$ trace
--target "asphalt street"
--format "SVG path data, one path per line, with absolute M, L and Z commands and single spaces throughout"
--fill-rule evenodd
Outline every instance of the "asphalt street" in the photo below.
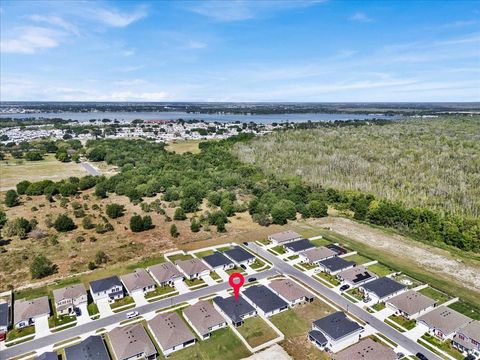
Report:
M 84 162 L 81 162 L 80 165 L 91 175 L 95 176 L 99 176 L 102 174 L 97 170 L 93 167 L 93 166 L 88 163 Z

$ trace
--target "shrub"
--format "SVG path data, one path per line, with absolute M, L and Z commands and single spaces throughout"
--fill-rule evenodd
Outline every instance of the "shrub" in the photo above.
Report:
M 193 219 L 190 226 L 191 231 L 195 233 L 200 231 L 201 224 L 195 219 Z
M 124 215 L 125 208 L 123 205 L 112 203 L 114 204 L 108 204 L 106 207 L 106 213 L 110 218 L 114 219 L 120 217 Z
M 171 236 L 175 238 L 179 236 L 179 233 L 177 228 L 175 224 L 172 224 L 170 228 L 170 232 Z
M 328 215 L 328 206 L 323 202 L 315 200 L 313 200 L 307 205 L 307 209 L 309 213 L 309 217 L 320 218 L 320 217 L 324 217 Z
M 19 204 L 19 198 L 17 192 L 14 190 L 8 190 L 5 195 L 5 205 L 8 207 L 13 207 Z
M 93 223 L 92 218 L 91 216 L 87 216 L 82 219 L 82 227 L 87 230 L 92 229 L 95 227 L 95 224 Z
M 38 255 L 34 257 L 34 258 L 30 267 L 30 271 L 33 279 L 39 279 L 51 275 L 57 271 L 57 266 L 44 256 L 42 255 Z
M 89 262 L 88 265 L 88 269 L 91 270 L 95 270 L 97 267 L 95 263 L 93 262 Z
M 184 210 L 181 208 L 177 208 L 175 211 L 173 219 L 176 220 L 185 220 L 187 217 Z
M 95 256 L 95 263 L 98 265 L 105 263 L 108 261 L 108 258 L 104 251 L 98 251 Z
M 152 221 L 150 216 L 144 216 L 143 218 L 139 215 L 133 215 L 130 220 L 130 229 L 134 232 L 141 232 L 149 229 L 152 228 Z
M 73 221 L 69 216 L 65 214 L 60 214 L 57 218 L 54 223 L 53 226 L 57 231 L 62 232 L 67 232 L 72 230 L 76 227 L 74 222 Z
M 43 157 L 41 153 L 36 151 L 29 151 L 31 152 L 27 152 L 25 156 L 25 159 L 29 161 L 38 161 L 43 160 Z
M 19 182 L 16 186 L 17 192 L 19 195 L 23 195 L 25 194 L 27 189 L 31 184 L 31 182 L 30 182 L 26 180 Z

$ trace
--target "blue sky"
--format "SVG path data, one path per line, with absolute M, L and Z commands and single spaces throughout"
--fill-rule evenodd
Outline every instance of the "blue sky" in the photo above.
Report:
M 0 100 L 117 101 L 368 101 L 480 101 L 480 1 L 474 1 L 268 1 L 146 1 L 91 2 L 87 1 L 2 1 L 0 7 L 1 25 Z

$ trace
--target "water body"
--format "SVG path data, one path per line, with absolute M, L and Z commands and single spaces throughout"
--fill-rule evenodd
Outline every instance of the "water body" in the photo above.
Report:
M 322 122 L 340 120 L 350 120 L 357 119 L 361 120 L 376 119 L 383 119 L 392 120 L 401 118 L 401 116 L 389 116 L 381 114 L 340 114 L 318 113 L 275 114 L 255 115 L 223 114 L 203 114 L 180 112 L 89 112 L 87 113 L 73 112 L 58 113 L 0 114 L 0 118 L 15 118 L 19 119 L 32 118 L 60 118 L 66 120 L 77 120 L 81 122 L 85 122 L 93 119 L 97 120 L 106 119 L 130 122 L 136 119 L 147 120 L 176 120 L 180 119 L 189 120 L 204 120 L 208 122 L 233 122 L 237 121 L 244 122 L 268 123 L 279 122 L 305 122 L 309 121 L 316 122 Z

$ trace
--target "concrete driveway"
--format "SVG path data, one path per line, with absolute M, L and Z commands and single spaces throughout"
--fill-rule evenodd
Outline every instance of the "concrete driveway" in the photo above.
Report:
M 48 319 L 48 315 L 46 315 L 35 319 L 35 338 L 37 338 L 45 336 L 51 334 L 51 332 L 49 328 Z
M 105 317 L 114 314 L 110 307 L 110 305 L 108 299 L 101 299 L 97 301 L 97 305 L 100 315 L 100 317 Z
M 179 293 L 180 294 L 188 293 L 190 291 L 188 287 L 184 282 L 183 280 L 176 280 L 178 281 L 174 281 L 174 285 L 176 289 Z
M 136 306 L 139 306 L 147 304 L 148 302 L 145 298 L 144 293 L 141 291 L 136 291 L 131 294 L 131 295 L 135 302 Z
M 77 307 L 79 308 L 81 313 L 80 316 L 77 316 L 77 325 L 86 323 L 90 321 L 91 321 L 88 311 L 87 306 L 87 304 L 81 304 Z
M 218 283 L 214 280 L 212 278 L 210 275 L 205 275 L 201 277 L 202 280 L 210 286 L 210 285 L 214 285 Z
M 221 277 L 223 281 L 227 281 L 229 280 L 229 276 L 228 273 L 227 273 L 222 269 L 218 269 L 216 270 L 215 270 L 220 277 Z

